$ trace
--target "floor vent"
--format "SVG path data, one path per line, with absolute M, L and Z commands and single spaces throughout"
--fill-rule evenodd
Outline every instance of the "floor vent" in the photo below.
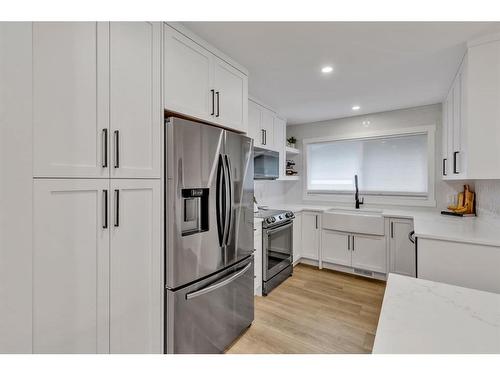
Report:
M 375 274 L 371 271 L 364 270 L 362 269 L 358 269 L 354 268 L 354 273 L 365 276 L 373 277 L 374 275 Z

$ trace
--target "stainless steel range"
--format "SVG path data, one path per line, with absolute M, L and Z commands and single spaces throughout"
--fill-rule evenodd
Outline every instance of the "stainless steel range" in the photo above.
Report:
M 260 210 L 254 215 L 263 219 L 262 228 L 263 226 L 263 234 L 262 238 L 263 242 L 263 273 L 263 295 L 266 295 L 293 273 L 293 268 L 292 264 L 293 258 L 293 220 L 295 217 L 292 211 L 274 210 Z

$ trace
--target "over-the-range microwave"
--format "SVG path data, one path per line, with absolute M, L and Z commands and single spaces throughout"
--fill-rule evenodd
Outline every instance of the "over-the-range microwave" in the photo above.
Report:
M 279 153 L 275 151 L 254 147 L 254 179 L 259 180 L 268 180 L 275 179 L 279 178 Z

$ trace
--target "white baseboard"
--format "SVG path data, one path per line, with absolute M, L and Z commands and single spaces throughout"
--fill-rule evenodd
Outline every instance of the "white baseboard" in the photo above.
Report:
M 341 272 L 354 275 L 360 276 L 372 279 L 383 280 L 384 282 L 387 278 L 387 275 L 385 274 L 375 272 L 371 273 L 371 275 L 359 272 L 355 268 L 329 263 L 322 261 L 322 268 L 324 268 Z M 299 264 L 304 264 L 317 267 L 319 266 L 319 261 L 306 258 L 300 258 L 293 262 L 294 267 Z

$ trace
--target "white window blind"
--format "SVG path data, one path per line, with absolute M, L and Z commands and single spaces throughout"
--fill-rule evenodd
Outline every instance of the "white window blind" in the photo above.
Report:
M 354 175 L 358 175 L 360 191 L 366 194 L 408 195 L 425 196 L 428 192 L 428 173 L 427 134 L 411 134 L 394 136 L 344 140 L 307 144 L 306 148 L 307 156 L 307 192 L 324 192 L 329 193 L 350 192 L 354 191 Z

